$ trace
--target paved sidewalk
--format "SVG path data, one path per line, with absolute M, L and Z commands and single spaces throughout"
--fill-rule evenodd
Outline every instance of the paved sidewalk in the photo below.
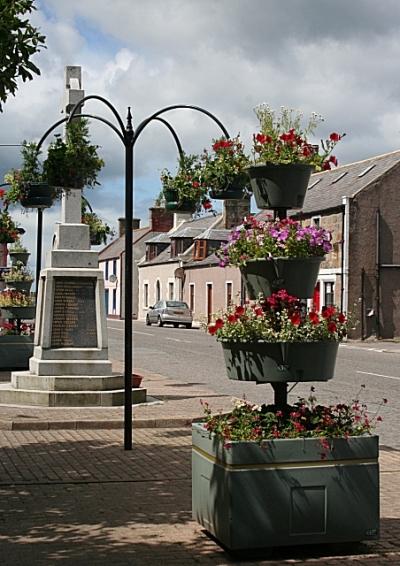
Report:
M 232 398 L 218 395 L 205 387 L 171 380 L 158 375 L 141 372 L 144 376 L 143 384 L 152 400 L 148 405 L 134 407 L 133 451 L 123 451 L 123 408 L 63 409 L 0 406 L 0 533 L 0 566 L 111 566 L 118 565 L 151 566 L 161 564 L 176 566 L 246 564 L 274 565 L 281 564 L 315 564 L 328 566 L 354 562 L 365 565 L 400 564 L 400 452 L 383 448 L 380 454 L 381 476 L 381 540 L 353 545 L 327 545 L 274 549 L 270 555 L 247 553 L 234 557 L 226 553 L 191 517 L 191 443 L 190 424 L 193 419 L 203 417 L 199 398 L 207 400 L 214 411 L 229 409 Z M 0 381 L 8 378 L 3 372 Z
M 147 389 L 148 403 L 133 406 L 133 416 L 134 428 L 190 426 L 192 420 L 201 418 L 203 414 L 200 399 L 205 399 L 215 411 L 228 410 L 231 406 L 231 396 L 221 396 L 201 385 L 190 384 L 172 380 L 158 374 L 153 374 L 136 368 L 135 372 L 145 376 L 141 385 Z M 0 405 L 0 430 L 41 430 L 114 428 L 124 428 L 124 407 L 76 408 L 58 408 Z M 0 375 L 0 384 L 10 380 L 10 372 L 2 371 Z M 117 372 L 123 371 L 122 364 L 115 362 L 112 369 Z

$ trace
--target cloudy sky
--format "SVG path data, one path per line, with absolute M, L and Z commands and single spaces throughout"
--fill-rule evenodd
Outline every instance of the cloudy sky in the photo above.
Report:
M 347 135 L 334 151 L 341 164 L 400 149 L 400 75 L 397 70 L 400 59 L 400 2 L 394 0 L 203 0 L 36 0 L 37 11 L 30 19 L 47 37 L 47 48 L 34 58 L 42 76 L 20 86 L 15 98 L 9 98 L 0 117 L 0 144 L 18 144 L 24 139 L 37 141 L 51 124 L 62 117 L 65 65 L 78 65 L 82 67 L 85 94 L 98 94 L 108 99 L 125 119 L 127 107 L 132 106 L 135 127 L 153 111 L 172 104 L 192 104 L 201 106 L 218 116 L 232 136 L 239 133 L 250 150 L 252 132 L 259 130 L 253 107 L 261 102 L 267 102 L 276 109 L 283 105 L 301 109 L 306 115 L 315 110 L 326 118 L 317 133 L 323 138 L 334 130 Z M 169 133 L 161 124 L 151 124 L 138 142 L 135 151 L 135 215 L 147 224 L 148 210 L 160 190 L 159 175 L 162 168 L 175 169 L 176 149 Z M 124 148 L 114 132 L 100 123 L 91 123 L 92 140 L 100 145 L 106 165 L 101 175 L 101 187 L 86 194 L 94 209 L 114 226 L 124 213 Z M 186 109 L 168 114 L 187 152 L 201 152 L 219 132 L 209 118 Z M 0 147 L 0 175 L 19 164 L 19 148 Z M 47 249 L 60 210 L 56 207 L 45 213 L 44 245 Z M 26 229 L 25 243 L 34 249 L 36 216 L 32 213 L 19 219 Z M 89 101 L 84 110 L 112 119 L 106 107 Z

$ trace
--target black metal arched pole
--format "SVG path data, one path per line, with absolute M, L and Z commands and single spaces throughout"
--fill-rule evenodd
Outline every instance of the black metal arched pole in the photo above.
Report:
M 128 108 L 126 128 L 116 110 L 108 100 L 98 95 L 88 95 L 79 101 L 71 111 L 68 121 L 72 120 L 82 103 L 92 99 L 102 102 L 111 110 L 118 122 L 120 128 L 119 130 L 107 120 L 95 115 L 86 114 L 79 114 L 79 117 L 88 117 L 98 119 L 112 127 L 124 144 L 125 150 L 125 219 L 126 223 L 125 240 L 125 270 L 124 285 L 125 289 L 124 306 L 125 311 L 124 340 L 124 378 L 125 388 L 124 419 L 124 450 L 132 450 L 132 355 L 133 351 L 132 344 L 132 301 L 133 279 L 133 179 L 134 173 L 133 152 L 136 141 L 146 126 L 151 122 L 157 120 L 165 124 L 173 135 L 180 155 L 182 155 L 182 149 L 179 139 L 174 130 L 167 121 L 160 117 L 160 115 L 171 110 L 180 109 L 190 109 L 198 111 L 210 117 L 221 129 L 226 137 L 230 137 L 225 127 L 214 115 L 198 106 L 188 105 L 174 105 L 163 108 L 141 122 L 135 132 L 133 128 L 130 107 Z

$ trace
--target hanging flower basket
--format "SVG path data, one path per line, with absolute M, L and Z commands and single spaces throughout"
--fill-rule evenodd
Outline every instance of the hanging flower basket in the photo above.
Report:
M 53 188 L 48 185 L 48 183 L 42 182 L 36 183 L 29 183 L 24 186 L 23 196 L 21 196 L 20 202 L 23 207 L 28 208 L 48 208 L 52 206 L 54 198 L 54 192 Z
M 258 298 L 260 293 L 265 297 L 269 296 L 273 293 L 281 289 L 286 289 L 288 293 L 300 298 L 311 298 L 317 281 L 320 265 L 325 256 L 314 256 L 316 257 L 298 258 L 282 258 L 260 259 L 249 260 L 246 265 L 240 267 L 241 274 L 245 285 L 248 298 L 253 300 Z
M 251 186 L 256 202 L 258 208 L 263 209 L 286 208 L 284 209 L 301 208 L 303 204 L 307 190 L 311 174 L 314 169 L 310 164 L 271 164 L 251 166 L 246 170 L 250 180 Z
M 219 190 L 210 190 L 209 194 L 210 198 L 217 200 L 239 200 L 244 199 L 247 193 L 246 189 L 249 184 L 249 180 L 247 174 L 237 175 L 237 177 L 223 189 Z
M 177 201 L 166 202 L 165 208 L 170 211 L 174 211 L 189 212 L 193 213 L 195 212 L 197 207 L 195 202 L 188 200 L 183 200 L 179 202 Z
M 222 344 L 227 373 L 229 379 L 244 381 L 255 381 L 259 383 L 274 382 L 293 382 L 326 381 L 334 377 L 334 372 L 339 343 L 335 341 L 305 342 L 282 342 L 278 343 L 256 342 L 224 342 Z

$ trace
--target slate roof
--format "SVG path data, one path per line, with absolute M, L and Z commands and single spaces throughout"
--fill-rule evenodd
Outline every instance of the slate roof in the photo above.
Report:
M 342 205 L 342 196 L 353 197 L 360 191 L 376 181 L 400 162 L 400 149 L 396 151 L 377 156 L 361 161 L 341 166 L 331 170 L 313 174 L 311 177 L 302 211 L 305 214 L 337 207 Z
M 125 249 L 125 235 L 124 235 L 114 240 L 99 252 L 99 261 L 103 261 L 111 259 L 115 259 L 120 257 L 121 253 L 123 253 Z M 150 227 L 144 227 L 137 229 L 133 230 L 133 244 L 137 243 L 143 239 L 147 241 L 146 237 L 149 233 L 152 237 L 163 233 L 151 232 Z
M 173 238 L 188 237 L 193 238 L 210 228 L 221 224 L 223 220 L 221 213 L 217 215 L 207 215 L 203 217 L 193 219 L 183 223 L 174 231 L 170 231 L 168 234 L 169 238 Z M 188 249 L 177 257 L 171 257 L 171 245 L 150 261 L 144 261 L 139 264 L 139 266 L 144 266 L 178 262 L 181 260 L 185 261 L 192 256 L 193 244 Z
M 202 231 L 198 236 L 194 237 L 194 240 L 204 240 L 223 241 L 227 241 L 228 237 L 232 230 L 225 229 L 221 229 L 209 228 L 205 231 Z
M 165 232 L 161 233 L 159 233 L 152 237 L 148 239 L 146 239 L 146 243 L 150 244 L 151 243 L 170 243 L 171 239 L 170 238 L 170 234 Z

